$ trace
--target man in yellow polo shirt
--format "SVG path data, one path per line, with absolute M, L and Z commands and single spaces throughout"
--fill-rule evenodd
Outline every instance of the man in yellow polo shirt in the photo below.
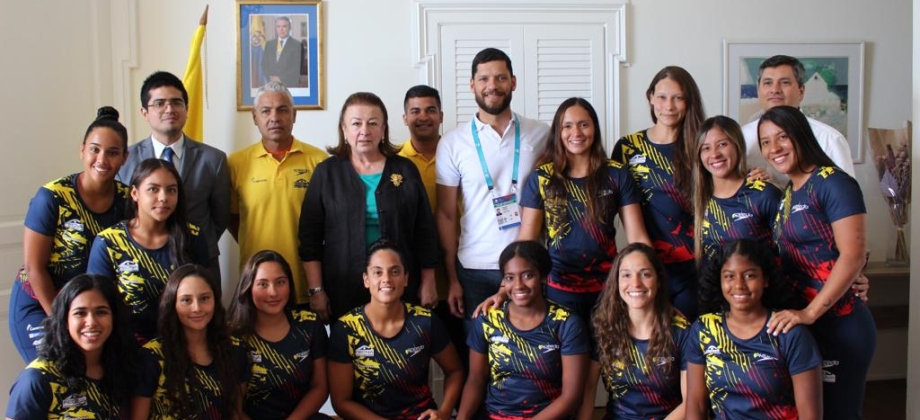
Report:
M 309 302 L 306 278 L 299 260 L 297 232 L 302 203 L 315 167 L 327 158 L 327 154 L 320 149 L 297 140 L 292 134 L 296 115 L 291 94 L 281 82 L 268 82 L 257 91 L 252 112 L 254 122 L 262 136 L 261 141 L 233 153 L 228 159 L 231 181 L 231 223 L 229 230 L 240 246 L 240 262 L 241 266 L 252 254 L 265 249 L 275 250 L 283 255 L 290 265 L 295 278 L 290 280 L 294 283 L 297 304 Z

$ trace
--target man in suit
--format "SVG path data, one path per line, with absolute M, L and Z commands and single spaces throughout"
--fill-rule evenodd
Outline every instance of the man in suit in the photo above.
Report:
M 275 19 L 276 38 L 267 43 L 262 59 L 262 71 L 269 81 L 281 82 L 287 87 L 302 87 L 300 80 L 301 67 L 303 56 L 302 45 L 300 41 L 290 36 L 291 22 L 289 17 L 283 16 Z
M 130 184 L 133 172 L 141 161 L 155 157 L 170 161 L 175 165 L 181 176 L 186 198 L 186 213 L 189 221 L 200 228 L 208 244 L 211 270 L 213 275 L 219 278 L 220 272 L 218 261 L 219 252 L 217 242 L 228 225 L 230 218 L 230 181 L 226 153 L 215 148 L 186 137 L 182 132 L 187 118 L 188 95 L 181 80 L 171 73 L 159 71 L 149 76 L 143 83 L 140 97 L 142 106 L 140 112 L 151 128 L 151 136 L 130 146 L 128 159 L 119 172 L 117 179 L 126 184 Z

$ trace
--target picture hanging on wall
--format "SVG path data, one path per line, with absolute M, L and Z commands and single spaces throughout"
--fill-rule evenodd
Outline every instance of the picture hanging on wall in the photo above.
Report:
M 758 100 L 759 67 L 764 60 L 778 54 L 796 57 L 804 64 L 805 94 L 800 107 L 806 115 L 832 126 L 843 134 L 849 143 L 854 163 L 863 162 L 863 129 L 864 43 L 754 43 L 725 41 L 723 48 L 724 65 L 723 70 L 724 90 L 723 113 L 735 119 L 742 125 L 758 119 L 763 112 Z
M 252 109 L 255 95 L 259 88 L 269 81 L 280 81 L 291 91 L 296 109 L 324 109 L 325 101 L 323 22 L 322 2 L 318 0 L 237 0 L 237 108 L 242 111 Z

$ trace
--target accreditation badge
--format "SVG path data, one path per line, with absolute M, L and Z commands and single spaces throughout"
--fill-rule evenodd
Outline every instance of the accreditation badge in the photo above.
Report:
M 521 224 L 521 211 L 517 199 L 516 194 L 512 193 L 504 196 L 493 198 L 493 205 L 499 229 L 504 230 L 520 226 Z

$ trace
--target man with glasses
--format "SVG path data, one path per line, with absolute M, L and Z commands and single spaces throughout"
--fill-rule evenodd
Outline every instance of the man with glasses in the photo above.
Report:
M 230 181 L 226 154 L 222 151 L 185 136 L 183 130 L 187 117 L 188 94 L 181 80 L 171 73 L 159 71 L 149 76 L 143 83 L 140 97 L 142 106 L 140 112 L 151 128 L 151 135 L 143 140 L 130 146 L 128 160 L 120 170 L 117 179 L 129 186 L 135 169 L 143 160 L 156 157 L 173 163 L 181 176 L 187 205 L 186 212 L 189 221 L 200 228 L 208 244 L 212 276 L 220 277 L 217 242 L 228 225 L 230 218 Z

